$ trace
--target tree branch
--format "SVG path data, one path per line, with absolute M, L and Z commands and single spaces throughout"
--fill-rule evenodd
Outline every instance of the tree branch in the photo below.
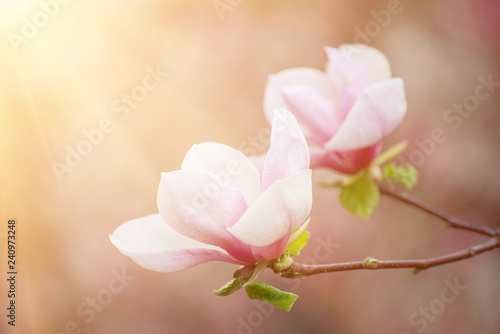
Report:
M 497 230 L 484 226 L 472 223 L 450 216 L 444 212 L 438 209 L 433 208 L 406 195 L 402 195 L 394 193 L 386 189 L 380 188 L 380 193 L 384 195 L 400 201 L 410 205 L 426 212 L 448 223 L 450 227 L 466 230 L 485 235 L 491 236 L 495 236 L 500 234 Z
M 380 188 L 380 193 L 424 211 L 448 223 L 450 227 L 461 229 L 492 237 L 487 242 L 459 251 L 441 256 L 426 259 L 408 260 L 379 260 L 369 257 L 362 261 L 329 264 L 317 265 L 308 265 L 295 262 L 288 268 L 280 271 L 273 268 L 272 262 L 270 266 L 276 273 L 280 273 L 283 278 L 296 278 L 309 276 L 324 273 L 365 269 L 373 270 L 380 269 L 414 268 L 413 274 L 416 274 L 423 270 L 433 267 L 462 260 L 473 257 L 485 252 L 500 248 L 500 229 L 495 229 L 472 223 L 453 217 L 438 209 L 433 208 L 408 196 L 397 194 L 385 189 Z
M 308 265 L 295 262 L 287 269 L 276 273 L 280 273 L 282 277 L 289 278 L 298 278 L 323 273 L 364 269 L 371 269 L 369 270 L 383 269 L 414 268 L 415 274 L 421 271 L 432 267 L 465 259 L 473 257 L 484 252 L 490 251 L 500 246 L 500 239 L 496 236 L 485 243 L 481 244 L 453 253 L 442 256 L 427 259 L 409 260 L 392 260 L 380 261 L 372 258 L 368 258 L 363 261 L 318 265 Z

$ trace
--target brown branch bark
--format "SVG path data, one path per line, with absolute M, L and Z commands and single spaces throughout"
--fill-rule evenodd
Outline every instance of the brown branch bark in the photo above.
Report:
M 472 223 L 453 217 L 438 209 L 433 208 L 408 196 L 397 194 L 385 189 L 380 188 L 380 193 L 424 211 L 448 223 L 450 227 L 464 230 L 492 237 L 487 242 L 459 251 L 441 256 L 426 259 L 406 260 L 379 260 L 372 258 L 367 258 L 362 261 L 317 265 L 310 265 L 294 262 L 291 266 L 284 270 L 278 271 L 274 269 L 271 262 L 270 268 L 285 278 L 296 278 L 309 276 L 324 273 L 365 269 L 373 270 L 380 269 L 388 269 L 413 268 L 415 275 L 425 269 L 474 257 L 480 254 L 500 247 L 500 229 L 496 229 Z
M 407 260 L 377 260 L 372 258 L 368 258 L 362 261 L 340 263 L 319 265 L 308 265 L 295 262 L 286 270 L 279 272 L 283 278 L 298 278 L 323 273 L 364 269 L 371 269 L 369 270 L 383 269 L 414 268 L 414 273 L 436 266 L 461 260 L 473 257 L 484 252 L 490 251 L 500 246 L 500 239 L 496 236 L 484 243 L 453 253 L 437 257 L 427 259 Z
M 407 204 L 424 211 L 448 223 L 450 227 L 460 229 L 466 230 L 477 233 L 485 235 L 491 236 L 500 235 L 499 231 L 482 225 L 475 224 L 453 217 L 438 209 L 433 208 L 406 195 L 402 195 L 394 193 L 386 189 L 380 188 L 380 193 L 384 195 L 400 201 Z

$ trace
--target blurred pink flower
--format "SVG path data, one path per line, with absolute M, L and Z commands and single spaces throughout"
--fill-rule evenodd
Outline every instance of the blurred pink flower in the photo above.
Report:
M 296 116 L 308 141 L 316 145 L 310 148 L 311 168 L 328 167 L 347 174 L 355 173 L 369 165 L 380 153 L 381 141 L 399 125 L 406 112 L 406 102 L 402 78 L 392 78 L 389 64 L 385 56 L 379 51 L 371 47 L 362 45 L 344 45 L 337 49 L 329 47 L 325 48 L 328 58 L 326 73 L 310 68 L 296 68 L 285 70 L 269 77 L 265 93 L 264 107 L 267 118 L 271 121 L 273 110 L 278 107 L 286 107 Z
M 216 143 L 205 143 L 193 146 L 186 155 L 180 170 L 162 174 L 158 195 L 158 205 L 159 213 L 129 221 L 118 227 L 110 237 L 113 244 L 125 255 L 129 256 L 142 267 L 156 271 L 167 272 L 182 270 L 198 264 L 210 261 L 222 261 L 243 265 L 276 259 L 281 256 L 293 231 L 309 218 L 312 202 L 312 188 L 308 146 L 294 116 L 286 110 L 276 110 L 273 122 L 270 148 L 266 156 L 262 177 L 253 164 L 240 152 L 230 147 Z

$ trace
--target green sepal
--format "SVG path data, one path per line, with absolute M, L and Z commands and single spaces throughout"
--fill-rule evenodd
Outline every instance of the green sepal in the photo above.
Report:
M 243 280 L 238 278 L 232 279 L 234 280 L 228 282 L 218 290 L 214 290 L 214 294 L 218 296 L 227 296 L 233 293 L 241 288 L 243 283 L 242 282 Z
M 365 174 L 350 185 L 343 187 L 339 195 L 339 199 L 344 208 L 356 216 L 361 218 L 368 219 L 378 204 L 380 196 L 379 190 L 376 184 L 370 179 L 369 175 Z
M 285 251 L 288 251 L 290 257 L 291 256 L 295 256 L 299 255 L 302 248 L 307 244 L 309 237 L 309 232 L 305 231 L 291 244 L 291 245 L 287 247 Z
M 383 152 L 373 161 L 371 165 L 379 166 L 390 160 L 398 155 L 404 151 L 408 144 L 407 141 L 403 141 L 393 146 L 387 150 Z
M 257 299 L 262 300 L 272 305 L 284 310 L 288 312 L 290 310 L 298 296 L 292 293 L 282 291 L 276 288 L 261 282 L 254 282 L 244 287 L 249 299 Z
M 391 163 L 384 167 L 383 171 L 385 179 L 393 180 L 403 185 L 408 189 L 413 188 L 416 184 L 418 180 L 418 173 L 416 169 L 410 164 L 401 166 L 397 166 L 393 163 Z

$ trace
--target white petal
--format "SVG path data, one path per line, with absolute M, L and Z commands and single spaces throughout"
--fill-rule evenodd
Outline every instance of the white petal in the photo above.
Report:
M 213 261 L 223 261 L 238 264 L 242 264 L 228 255 L 225 251 L 218 247 L 201 243 L 178 233 L 169 227 L 161 218 L 159 214 L 152 215 L 132 220 L 121 225 L 109 236 L 112 242 L 122 254 L 128 256 L 139 265 L 147 269 L 163 272 L 170 272 L 182 270 L 204 262 Z
M 273 122 L 270 147 L 267 153 L 262 176 L 262 189 L 264 190 L 277 180 L 286 178 L 305 170 L 309 169 L 309 152 L 306 140 L 299 126 L 295 117 L 285 109 L 276 109 Z
M 283 98 L 282 93 L 283 88 L 298 85 L 307 86 L 312 88 L 325 97 L 337 102 L 339 99 L 339 94 L 334 84 L 330 82 L 325 73 L 315 69 L 309 68 L 294 68 L 285 70 L 274 75 L 269 76 L 265 92 L 264 103 L 264 110 L 267 118 L 270 124 L 273 122 L 274 112 L 276 108 L 288 107 Z
M 333 101 L 326 98 L 316 91 L 315 89 L 308 86 L 298 85 L 286 87 L 282 90 L 282 94 L 291 112 L 295 115 L 301 126 L 307 129 L 305 132 L 309 140 L 319 145 L 323 145 L 326 142 L 334 135 L 344 118 L 340 110 Z
M 224 183 L 232 187 L 239 189 L 244 196 L 246 202 L 250 205 L 261 192 L 260 179 L 260 174 L 254 165 L 241 152 L 223 144 L 207 142 L 198 145 L 194 145 L 188 152 L 183 161 L 181 170 L 204 170 L 218 175 Z
M 214 174 L 200 170 L 180 170 L 167 173 L 163 173 L 158 191 L 158 207 L 161 217 L 171 228 L 188 237 L 203 243 L 219 246 L 227 251 L 233 257 L 243 261 L 252 262 L 253 256 L 249 245 L 243 243 L 228 232 L 226 228 L 234 225 L 239 219 L 248 207 L 241 193 L 238 189 L 227 186 Z
M 323 146 L 327 149 L 340 151 L 357 149 L 373 145 L 381 141 L 399 125 L 405 115 L 407 106 L 405 97 L 403 81 L 399 78 L 395 78 L 379 82 L 368 86 L 360 95 L 334 137 Z
M 247 210 L 233 227 L 227 229 L 240 240 L 251 245 L 261 247 L 271 245 L 290 235 L 298 226 L 305 222 L 309 216 L 312 204 L 312 191 L 311 170 L 307 170 L 287 178 L 275 181 Z
M 258 171 L 260 175 L 262 175 L 264 167 L 265 161 L 265 155 L 250 155 L 252 156 L 247 156 L 247 159 L 255 166 Z
M 367 70 L 373 82 L 385 80 L 391 78 L 391 70 L 389 62 L 385 55 L 377 49 L 366 45 L 358 44 L 344 44 L 339 47 L 340 50 L 349 55 L 363 65 Z
M 349 86 L 354 87 L 360 90 L 362 89 L 371 83 L 371 79 L 367 69 L 366 69 L 362 63 L 353 58 L 350 54 L 339 49 L 329 47 L 325 47 L 325 50 L 328 56 L 328 61 L 326 67 L 326 73 L 329 79 L 336 84 L 338 90 L 345 86 Z

